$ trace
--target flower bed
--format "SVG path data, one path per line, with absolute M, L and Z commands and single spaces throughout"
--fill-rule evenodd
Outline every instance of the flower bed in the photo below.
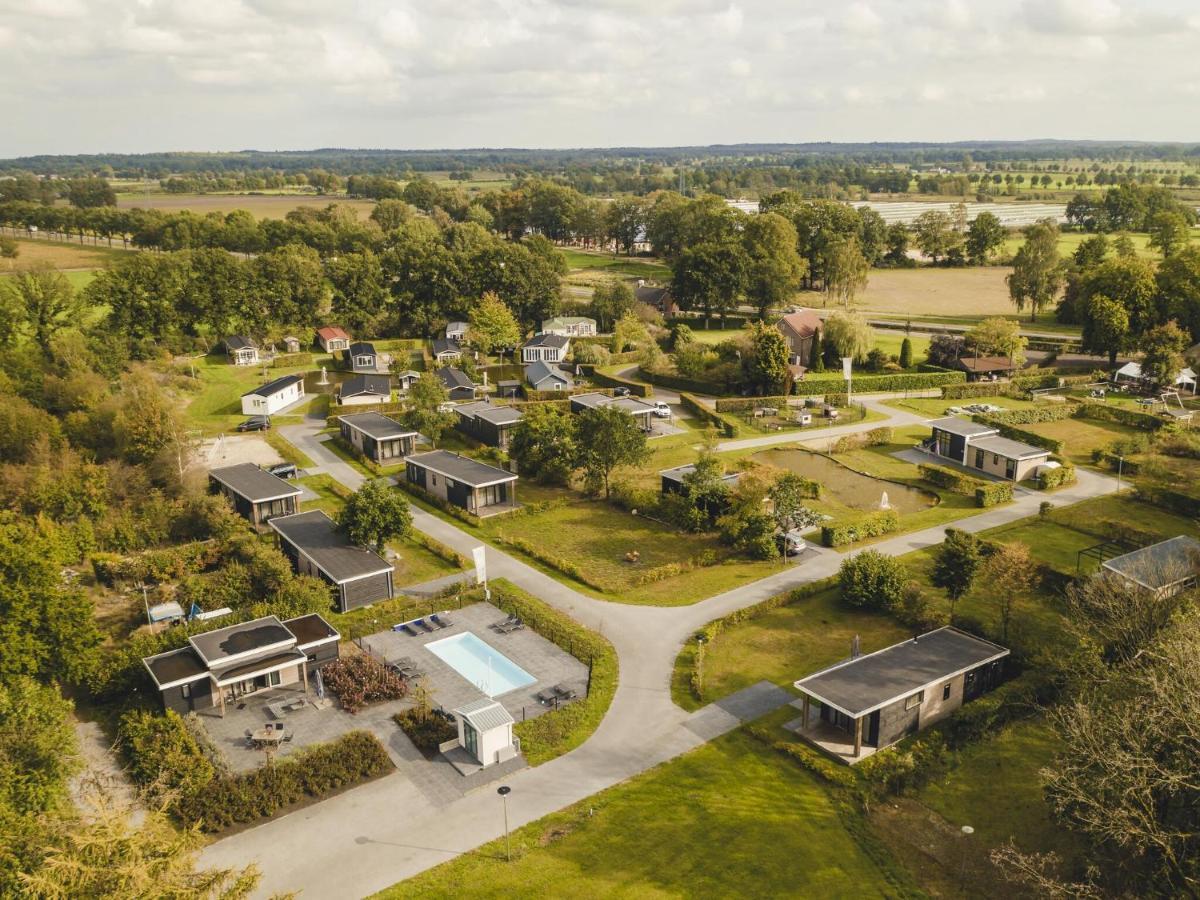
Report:
M 364 654 L 345 656 L 325 666 L 321 673 L 324 681 L 329 690 L 337 695 L 344 709 L 351 714 L 356 714 L 370 704 L 403 698 L 407 692 L 407 684 L 404 679 L 375 659 Z

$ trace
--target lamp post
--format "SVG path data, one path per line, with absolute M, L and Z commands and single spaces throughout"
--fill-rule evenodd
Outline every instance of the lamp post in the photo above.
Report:
M 504 785 L 497 788 L 497 793 L 501 796 L 504 812 L 504 820 L 506 847 L 506 860 L 511 863 L 511 850 L 508 821 L 507 812 L 507 795 L 512 791 L 509 786 Z
M 1117 491 L 1118 496 L 1121 492 L 1123 467 L 1123 456 L 1118 456 L 1118 467 Z
M 966 839 L 970 837 L 974 832 L 974 828 L 968 824 L 961 827 L 961 832 L 963 836 L 963 844 L 960 874 L 960 888 L 965 895 L 966 866 L 967 860 L 967 850 Z

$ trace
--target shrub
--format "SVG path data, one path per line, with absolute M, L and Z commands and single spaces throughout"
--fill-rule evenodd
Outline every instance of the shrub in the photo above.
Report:
M 844 522 L 836 522 L 822 527 L 821 538 L 822 544 L 827 547 L 837 547 L 860 540 L 890 533 L 899 527 L 899 516 L 895 509 L 887 509 L 878 511 Z
M 945 466 L 935 464 L 919 463 L 918 468 L 919 473 L 923 479 L 936 486 L 956 494 L 967 496 L 973 496 L 976 489 L 985 484 L 984 480 Z
M 421 710 L 418 706 L 396 714 L 393 718 L 396 723 L 422 753 L 429 757 L 436 753 L 440 745 L 457 737 L 457 727 L 446 718 L 429 710 Z
M 204 754 L 179 714 L 170 709 L 162 716 L 137 708 L 126 713 L 120 719 L 117 732 L 118 742 L 124 753 L 131 778 L 153 797 L 160 799 L 189 796 L 202 789 L 216 776 L 216 768 Z
M 909 390 L 925 390 L 966 381 L 966 373 L 959 371 L 944 370 L 922 371 L 915 373 L 904 373 L 871 375 L 855 374 L 853 378 L 853 389 L 857 392 L 889 392 Z M 844 387 L 844 380 L 839 372 L 820 375 L 810 373 L 806 375 L 800 385 L 801 389 L 806 392 L 818 393 L 839 390 Z
M 833 446 L 833 453 L 837 454 L 850 452 L 857 449 L 878 446 L 884 446 L 893 442 L 893 430 L 889 427 L 880 427 L 868 431 L 845 435 L 838 439 Z
M 685 410 L 718 430 L 727 438 L 736 438 L 740 432 L 739 425 L 701 403 L 689 393 L 680 393 L 680 402 Z
M 1153 414 L 1097 402 L 1085 401 L 1080 403 L 1078 413 L 1079 417 L 1087 419 L 1111 421 L 1150 431 L 1156 431 L 1168 424 L 1168 420 Z
M 839 573 L 839 582 L 842 599 L 848 606 L 881 610 L 892 610 L 900 605 L 904 588 L 901 566 L 894 557 L 872 550 L 865 550 L 843 561 Z
M 458 506 L 440 497 L 435 496 L 409 481 L 402 476 L 396 479 L 396 485 L 408 493 L 417 498 L 449 515 L 475 527 L 479 527 L 482 523 L 481 519 Z
M 1015 426 L 1003 420 L 1001 416 L 978 414 L 971 417 L 974 421 L 997 428 L 1002 436 L 1049 450 L 1055 453 L 1060 452 L 1062 448 L 1062 441 L 1044 436 Z M 1062 407 L 1047 407 L 1053 409 L 1057 409 Z
M 371 703 L 399 699 L 407 694 L 407 684 L 404 679 L 375 659 L 365 654 L 358 654 L 337 659 L 322 668 L 322 676 L 327 687 L 338 697 L 346 711 L 355 714 Z
M 1047 468 L 1042 466 L 1035 480 L 1038 489 L 1047 490 L 1065 485 L 1072 484 L 1076 481 L 1076 470 L 1074 464 L 1067 460 L 1057 457 L 1053 459 L 1061 464 L 1058 468 Z
M 976 506 L 985 508 L 1013 501 L 1013 483 L 1005 481 L 1006 482 L 988 482 L 976 488 L 974 495 Z
M 311 353 L 307 352 L 296 352 L 298 353 L 282 354 L 276 355 L 271 361 L 272 367 L 279 368 L 284 368 L 306 366 L 311 365 L 313 357 Z

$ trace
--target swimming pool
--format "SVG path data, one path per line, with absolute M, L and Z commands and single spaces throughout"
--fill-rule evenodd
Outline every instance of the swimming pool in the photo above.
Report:
M 427 644 L 426 648 L 490 697 L 497 697 L 534 682 L 534 677 L 471 632 L 463 633 Z

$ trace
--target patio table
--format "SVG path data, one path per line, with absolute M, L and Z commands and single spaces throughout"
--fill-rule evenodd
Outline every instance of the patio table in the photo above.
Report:
M 251 740 L 257 745 L 267 745 L 276 746 L 284 739 L 284 730 L 261 728 L 252 733 Z

